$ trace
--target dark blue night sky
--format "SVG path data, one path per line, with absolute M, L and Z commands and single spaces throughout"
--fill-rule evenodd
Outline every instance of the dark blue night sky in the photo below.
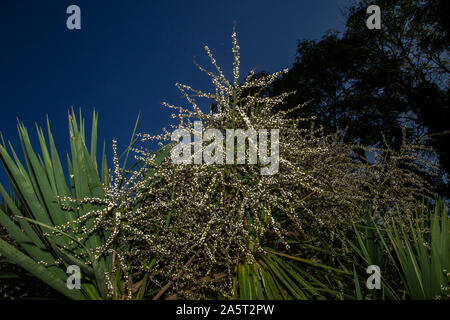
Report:
M 150 1 L 50 0 L 0 0 L 0 105 L 0 132 L 20 150 L 17 139 L 16 118 L 20 119 L 34 133 L 34 122 L 44 125 L 45 115 L 49 116 L 61 155 L 67 148 L 67 113 L 71 106 L 77 109 L 81 107 L 86 117 L 90 118 L 93 107 L 99 112 L 101 137 L 110 147 L 112 138 L 117 138 L 122 148 L 127 144 L 138 113 L 142 112 L 141 123 L 137 131 L 156 134 L 170 122 L 170 110 L 160 105 L 162 101 L 180 105 L 184 103 L 175 86 L 175 82 L 185 83 L 200 89 L 209 88 L 209 78 L 197 70 L 192 62 L 194 55 L 200 64 L 209 66 L 203 50 L 204 45 L 208 45 L 227 74 L 231 73 L 232 54 L 231 49 L 231 33 L 235 20 L 241 48 L 241 72 L 245 75 L 252 68 L 274 72 L 293 64 L 298 39 L 318 39 L 329 29 L 343 30 L 345 21 L 341 11 L 350 2 L 342 0 L 286 1 L 262 0 L 255 1 L 241 0 Z M 66 7 L 76 3 L 81 9 L 82 30 L 69 31 L 66 27 Z

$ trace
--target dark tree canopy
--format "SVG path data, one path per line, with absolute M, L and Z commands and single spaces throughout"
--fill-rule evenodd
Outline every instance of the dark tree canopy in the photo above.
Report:
M 432 134 L 428 142 L 437 155 L 444 174 L 450 172 L 450 155 L 446 142 L 449 138 L 448 134 L 436 134 L 450 131 L 449 90 L 449 12 L 450 2 L 445 0 L 431 0 L 425 1 L 413 0 L 383 0 L 381 1 L 360 1 L 348 9 L 345 33 L 329 32 L 319 41 L 303 40 L 298 42 L 296 61 L 290 71 L 272 86 L 271 94 L 277 95 L 282 92 L 296 90 L 296 94 L 290 97 L 286 104 L 290 106 L 313 100 L 295 116 L 316 116 L 316 122 L 329 131 L 347 128 L 347 138 L 368 145 L 376 145 L 382 143 L 382 132 L 394 147 L 400 145 L 402 124 L 408 127 L 408 139 L 425 134 Z M 366 8 L 374 3 L 381 8 L 381 29 L 369 30 L 366 25 L 367 15 Z M 439 180 L 439 193 L 450 195 L 449 185 Z

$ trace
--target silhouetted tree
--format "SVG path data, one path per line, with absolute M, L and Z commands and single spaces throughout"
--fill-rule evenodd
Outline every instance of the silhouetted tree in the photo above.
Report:
M 427 1 L 413 0 L 383 0 L 379 1 L 360 1 L 348 9 L 348 13 L 345 32 L 341 35 L 336 32 L 329 32 L 319 41 L 302 40 L 298 42 L 296 61 L 290 71 L 272 86 L 271 94 L 275 95 L 290 90 L 296 90 L 296 94 L 290 97 L 286 105 L 294 105 L 313 99 L 310 104 L 294 116 L 316 116 L 316 122 L 329 131 L 347 128 L 347 139 L 355 140 L 367 145 L 376 145 L 382 143 L 382 132 L 394 147 L 400 146 L 402 136 L 401 131 L 402 123 L 406 124 L 408 129 L 408 138 L 419 136 L 425 133 L 432 134 L 429 144 L 437 154 L 444 173 L 450 172 L 450 156 L 446 142 L 448 135 L 433 135 L 450 130 L 450 111 L 448 106 L 449 96 L 448 86 L 449 78 L 449 2 L 444 0 L 431 0 Z M 367 14 L 365 9 L 372 4 L 380 5 L 382 17 L 380 30 L 369 30 L 366 25 Z M 441 182 L 440 193 L 449 195 L 450 187 Z

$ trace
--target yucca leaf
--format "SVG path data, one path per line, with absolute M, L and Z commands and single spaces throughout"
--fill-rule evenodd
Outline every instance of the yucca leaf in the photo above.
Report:
M 63 260 L 69 265 L 77 265 L 83 273 L 94 279 L 95 275 L 93 268 L 87 265 L 83 262 L 69 254 L 65 252 L 56 245 L 53 241 L 49 240 L 50 244 L 52 247 Z
M 267 271 L 264 269 L 261 270 L 261 275 L 263 286 L 264 286 L 267 297 L 270 300 L 283 300 L 283 296 L 280 293 L 274 282 L 272 275 Z
M 140 287 L 137 295 L 136 296 L 136 300 L 142 300 L 144 297 L 146 290 L 147 286 L 148 274 L 145 274 L 145 275 L 142 281 L 141 287 Z
M 91 145 L 90 144 L 91 149 L 91 153 L 90 151 L 92 162 L 94 164 L 96 171 L 97 169 L 97 161 L 96 157 L 97 147 L 97 137 L 98 119 L 98 115 L 94 110 L 92 119 Z
M 270 253 L 284 257 L 294 260 L 317 267 L 322 268 L 326 270 L 333 271 L 339 273 L 350 275 L 352 275 L 352 274 L 346 271 L 334 268 L 330 266 L 324 265 L 307 259 L 294 256 L 286 254 L 281 252 L 273 251 L 272 249 L 268 248 L 264 248 L 264 250 Z
M 303 300 L 307 299 L 303 292 L 286 272 L 281 268 L 277 262 L 268 256 L 263 256 L 264 261 L 265 260 L 266 264 L 271 271 L 276 277 L 276 279 L 280 281 L 287 289 L 291 295 L 297 299 Z
M 36 277 L 55 289 L 69 298 L 77 300 L 84 300 L 85 298 L 81 292 L 77 290 L 69 290 L 66 283 L 59 279 L 56 275 L 45 268 L 44 266 L 40 265 L 24 254 L 0 238 L 0 253 L 20 266 Z
M 88 256 L 91 263 L 97 286 L 102 298 L 106 299 L 107 295 L 106 286 L 106 282 L 105 273 L 101 266 L 97 261 L 97 260 L 90 251 L 83 243 L 73 236 L 67 233 L 55 228 L 40 222 L 25 217 L 23 218 L 33 223 L 37 224 L 54 232 L 59 233 L 64 236 L 72 240 L 81 246 L 85 251 Z
M 353 271 L 354 273 L 354 279 L 356 295 L 357 300 L 363 300 L 362 294 L 358 278 L 355 267 Z

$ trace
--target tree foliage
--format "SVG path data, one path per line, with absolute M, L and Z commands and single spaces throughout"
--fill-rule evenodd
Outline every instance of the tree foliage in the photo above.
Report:
M 445 140 L 449 137 L 443 133 L 450 130 L 448 100 L 449 62 L 448 19 L 449 5 L 448 1 L 435 0 L 429 1 L 397 1 L 358 2 L 348 9 L 346 27 L 342 35 L 334 31 L 327 33 L 320 41 L 304 40 L 298 42 L 296 60 L 291 70 L 272 86 L 271 94 L 275 95 L 292 90 L 296 90 L 296 94 L 288 98 L 282 108 L 308 100 L 312 100 L 308 107 L 298 111 L 295 116 L 307 117 L 312 116 L 316 117 L 316 122 L 330 132 L 347 128 L 347 139 L 360 142 L 367 145 L 380 145 L 383 141 L 383 137 L 397 149 L 401 146 L 403 124 L 408 128 L 407 140 L 429 134 L 428 144 L 437 155 L 444 173 L 450 172 L 450 155 L 447 150 Z M 381 7 L 382 18 L 380 30 L 369 30 L 366 26 L 367 15 L 366 10 L 371 3 Z M 441 184 L 439 190 L 448 195 L 449 187 Z

